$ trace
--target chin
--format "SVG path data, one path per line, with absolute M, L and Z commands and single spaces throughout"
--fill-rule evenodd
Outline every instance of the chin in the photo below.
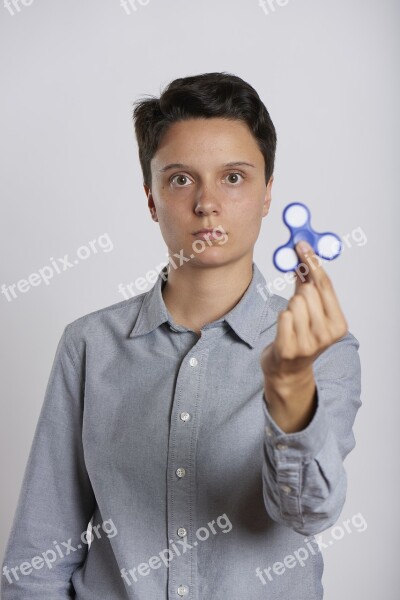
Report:
M 221 253 L 211 252 L 206 255 L 206 251 L 201 254 L 195 255 L 194 258 L 190 260 L 190 263 L 193 268 L 206 268 L 219 267 L 227 264 L 232 261 L 226 254 L 222 255 Z

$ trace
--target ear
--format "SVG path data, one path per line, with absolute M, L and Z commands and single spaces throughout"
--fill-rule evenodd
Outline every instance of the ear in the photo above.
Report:
M 143 184 L 144 190 L 148 200 L 148 207 L 150 211 L 151 217 L 153 221 L 158 222 L 158 219 L 155 205 L 151 190 L 150 189 L 146 184 Z
M 271 176 L 266 187 L 265 197 L 264 199 L 262 215 L 264 217 L 268 214 L 272 197 L 271 194 L 272 186 L 274 178 L 272 174 Z

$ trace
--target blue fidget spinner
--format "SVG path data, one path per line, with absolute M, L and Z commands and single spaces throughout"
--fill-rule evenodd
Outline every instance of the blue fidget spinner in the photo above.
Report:
M 273 255 L 273 261 L 276 268 L 283 272 L 294 271 L 300 262 L 299 258 L 295 250 L 295 245 L 301 240 L 307 241 L 311 246 L 316 254 L 323 259 L 330 260 L 335 259 L 342 252 L 342 244 L 340 238 L 335 234 L 331 232 L 318 233 L 312 229 L 310 221 L 311 219 L 311 213 L 307 206 L 301 203 L 295 202 L 286 206 L 283 212 L 283 219 L 290 231 L 290 239 L 286 244 L 277 248 Z

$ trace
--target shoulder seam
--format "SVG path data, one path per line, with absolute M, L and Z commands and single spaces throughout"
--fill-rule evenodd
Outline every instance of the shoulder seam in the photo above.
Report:
M 78 356 L 79 356 L 79 354 L 76 349 L 74 345 L 72 340 L 72 336 L 70 336 L 70 328 L 69 324 L 64 328 L 64 332 L 63 334 L 65 341 L 65 345 L 67 352 L 68 355 L 73 365 L 75 371 L 80 381 L 81 386 L 82 388 L 82 380 L 81 375 L 79 371 L 79 369 L 73 357 L 70 349 L 68 343 L 68 337 L 74 349 Z

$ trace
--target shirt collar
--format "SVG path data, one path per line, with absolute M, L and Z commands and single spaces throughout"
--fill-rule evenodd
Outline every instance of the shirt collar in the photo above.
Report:
M 225 321 L 244 342 L 254 348 L 256 340 L 267 320 L 268 308 L 270 301 L 271 293 L 266 286 L 266 280 L 253 260 L 252 267 L 253 275 L 249 285 L 241 299 L 230 311 L 214 322 Z M 162 268 L 154 285 L 148 292 L 144 293 L 144 298 L 134 325 L 129 335 L 130 338 L 146 334 L 166 322 L 173 326 L 172 318 L 166 307 L 162 294 L 162 285 L 168 276 L 168 264 Z

